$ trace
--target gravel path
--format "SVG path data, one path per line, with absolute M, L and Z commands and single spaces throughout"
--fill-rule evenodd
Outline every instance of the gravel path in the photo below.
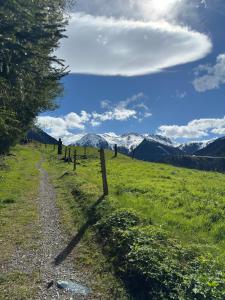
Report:
M 72 260 L 69 255 L 61 264 L 56 266 L 54 262 L 55 259 L 61 251 L 65 248 L 68 243 L 68 240 L 60 229 L 59 214 L 55 201 L 55 194 L 54 187 L 50 184 L 47 172 L 41 168 L 39 164 L 40 175 L 41 173 L 40 184 L 40 193 L 38 201 L 40 214 L 41 240 L 39 259 L 40 267 L 40 272 L 42 283 L 40 287 L 39 295 L 37 299 L 91 299 L 91 296 L 86 296 L 76 295 L 66 291 L 58 289 L 56 285 L 57 281 L 62 280 L 70 280 L 77 283 L 80 283 L 81 274 L 74 269 Z
M 40 281 L 38 285 L 38 293 L 36 298 L 31 300 L 52 300 L 50 299 L 70 300 L 74 299 L 78 300 L 103 299 L 91 293 L 87 295 L 77 294 L 58 288 L 57 283 L 60 281 L 69 281 L 86 288 L 87 280 L 81 270 L 76 270 L 74 267 L 74 262 L 71 255 L 68 255 L 57 264 L 54 262 L 61 252 L 66 248 L 70 241 L 60 228 L 59 213 L 56 203 L 56 199 L 55 190 L 52 184 L 50 183 L 48 174 L 41 166 L 41 161 L 37 166 L 40 172 L 40 181 L 39 196 L 37 200 L 37 204 L 39 216 L 38 222 L 29 226 L 28 231 L 32 232 L 27 249 L 21 248 L 18 247 L 12 257 L 10 262 L 2 267 L 1 270 L 2 274 L 7 274 L 18 271 L 24 274 L 31 275 L 35 272 L 40 274 Z M 32 281 L 31 284 L 31 288 L 34 288 Z

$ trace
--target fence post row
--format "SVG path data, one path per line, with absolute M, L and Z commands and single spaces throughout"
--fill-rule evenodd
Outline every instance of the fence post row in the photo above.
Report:
M 100 152 L 100 156 L 101 168 L 102 177 L 103 187 L 103 195 L 106 196 L 109 194 L 108 188 L 107 177 L 106 168 L 105 153 L 103 148 L 101 148 L 99 152 Z

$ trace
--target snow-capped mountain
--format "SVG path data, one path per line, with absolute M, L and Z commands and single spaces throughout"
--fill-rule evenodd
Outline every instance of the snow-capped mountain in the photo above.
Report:
M 157 162 L 163 162 L 165 158 L 167 158 L 171 156 L 178 156 L 183 155 L 183 153 L 180 149 L 175 147 L 171 144 L 167 143 L 163 143 L 150 139 L 144 139 L 140 145 L 135 149 L 134 153 L 134 157 L 140 160 L 150 161 Z
M 79 140 L 75 143 L 77 146 L 88 147 L 105 148 L 105 149 L 109 148 L 109 144 L 108 143 L 104 138 L 99 135 L 95 134 L 86 134 Z
M 102 137 L 106 139 L 109 144 L 111 148 L 112 148 L 116 143 L 119 148 L 124 148 L 128 150 L 129 151 L 133 148 L 135 148 L 142 143 L 143 140 L 145 139 L 158 142 L 163 144 L 170 145 L 171 147 L 172 143 L 171 140 L 165 137 L 159 135 L 143 134 L 133 133 L 129 133 L 121 135 L 117 135 L 114 133 L 104 133 L 106 134 L 101 134 Z
M 121 135 L 117 135 L 110 133 L 106 133 L 101 135 L 103 137 L 107 140 L 110 146 L 110 148 L 113 148 L 116 143 L 119 148 L 124 148 L 130 151 L 132 147 L 135 148 L 142 142 L 144 138 L 142 135 L 134 133 L 125 134 Z
M 194 154 L 197 156 L 204 156 L 225 157 L 225 137 L 220 138 L 216 139 L 211 142 L 207 144 L 207 146 L 202 149 L 201 149 Z
M 189 155 L 191 155 L 198 151 L 203 149 L 216 140 L 214 139 L 210 140 L 198 141 L 196 141 L 185 143 L 178 146 L 180 147 L 177 147 L 185 153 Z
M 130 152 L 132 148 L 133 149 L 135 148 L 142 143 L 145 139 L 150 141 L 154 141 L 163 144 L 163 145 L 172 146 L 172 144 L 171 140 L 165 137 L 159 135 L 143 134 L 133 133 L 129 133 L 121 135 L 117 135 L 117 134 L 110 132 L 112 133 L 96 134 L 88 134 L 84 135 L 74 143 L 73 144 L 81 146 L 103 147 L 113 149 L 115 144 L 117 144 L 118 148 L 122 150 L 124 152 Z
M 160 143 L 164 145 L 170 146 L 174 146 L 173 145 L 172 141 L 168 138 L 164 136 L 158 135 L 144 134 L 144 136 L 143 134 L 144 138 L 150 141 L 154 141 Z

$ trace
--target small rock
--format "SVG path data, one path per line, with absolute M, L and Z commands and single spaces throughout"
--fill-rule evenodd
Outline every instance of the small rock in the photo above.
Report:
M 90 289 L 84 286 L 74 282 L 70 281 L 59 281 L 58 280 L 57 285 L 58 288 L 66 290 L 76 294 L 85 295 L 87 295 L 91 293 Z

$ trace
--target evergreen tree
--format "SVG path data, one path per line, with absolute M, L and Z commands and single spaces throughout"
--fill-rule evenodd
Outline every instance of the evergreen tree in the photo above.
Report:
M 40 112 L 55 108 L 54 99 L 62 93 L 62 87 L 60 84 L 60 80 L 67 72 L 63 62 L 54 55 L 54 52 L 59 45 L 59 42 L 64 36 L 66 22 L 64 13 L 67 2 L 62 0 L 0 0 L 0 112 L 0 152 L 5 152 L 11 144 L 26 131 Z

